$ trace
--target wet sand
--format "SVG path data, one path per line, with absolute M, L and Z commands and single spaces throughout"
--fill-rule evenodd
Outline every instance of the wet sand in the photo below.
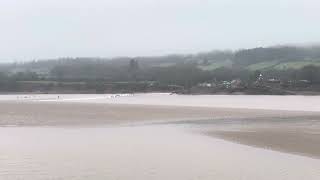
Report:
M 135 97 L 123 97 L 109 100 L 104 97 L 77 95 L 77 97 L 57 99 L 43 95 L 38 97 L 20 99 L 0 98 L 0 179 L 9 180 L 25 179 L 30 180 L 57 179 L 120 179 L 124 180 L 165 179 L 213 179 L 230 180 L 239 179 L 254 180 L 258 179 L 265 180 L 273 179 L 294 180 L 306 179 L 311 180 L 318 180 L 320 176 L 320 112 L 315 108 L 311 111 L 307 111 L 303 106 L 285 107 L 276 110 L 278 106 L 272 107 L 272 101 L 266 106 L 261 105 L 256 108 L 251 105 L 247 106 L 242 102 L 241 106 L 235 108 L 232 103 L 219 107 L 211 104 L 207 97 L 202 104 L 195 96 L 179 101 L 173 101 L 186 96 L 170 99 L 168 95 L 150 95 Z M 249 102 L 258 102 L 259 97 L 251 96 Z M 226 102 L 233 102 L 231 95 L 229 100 L 222 100 Z
M 0 126 L 84 126 L 117 125 L 163 123 L 193 123 L 199 125 L 204 133 L 211 136 L 243 144 L 280 151 L 293 153 L 318 158 L 320 157 L 320 111 L 307 111 L 296 103 L 293 108 L 288 105 L 287 109 L 298 109 L 296 110 L 275 110 L 278 106 L 272 107 L 275 109 L 270 109 L 272 104 L 278 102 L 269 102 L 259 106 L 257 110 L 249 104 L 248 108 L 233 108 L 235 105 L 231 103 L 223 105 L 227 107 L 219 107 L 207 99 L 212 99 L 220 103 L 224 97 L 232 99 L 222 101 L 227 102 L 243 103 L 238 107 L 243 107 L 244 103 L 239 100 L 244 97 L 232 96 L 201 96 L 197 100 L 198 96 L 173 96 L 157 94 L 138 95 L 134 97 L 124 97 L 113 99 L 107 99 L 102 95 L 60 95 L 60 99 L 55 98 L 58 95 L 50 95 L 32 96 L 32 98 L 15 99 L 13 95 L 5 96 L 4 100 L 0 101 Z M 248 96 L 249 102 L 261 102 L 261 96 Z M 307 96 L 302 104 L 306 104 L 310 100 Z M 290 99 L 295 97 L 278 97 L 281 99 Z M 262 99 L 269 99 L 265 95 Z M 284 106 L 279 109 L 286 109 Z M 273 101 L 277 97 L 272 97 Z M 203 99 L 202 104 L 199 99 Z
M 28 101 L 24 102 L 12 101 L 0 101 L 0 126 L 50 126 L 69 125 L 73 126 L 86 125 L 124 124 L 141 122 L 141 123 L 164 122 L 168 122 L 186 120 L 202 120 L 204 119 L 213 121 L 219 119 L 238 119 L 255 118 L 257 119 L 265 117 L 316 117 L 320 116 L 320 112 L 288 111 L 262 110 L 231 108 L 226 108 L 179 106 L 149 105 L 119 104 L 110 104 L 106 103 L 102 104 L 66 102 L 62 103 L 52 102 L 38 102 Z
M 239 143 L 263 148 L 292 153 L 307 156 L 316 158 L 320 158 L 320 136 L 319 132 L 320 128 L 319 128 L 317 133 L 313 133 L 302 131 L 291 130 L 286 128 L 273 130 L 273 128 L 255 129 L 251 131 L 226 131 L 216 132 L 212 133 L 213 136 Z
M 272 118 L 250 119 L 244 120 L 233 120 L 232 123 L 220 125 L 211 122 L 211 125 L 201 126 L 203 134 L 223 139 L 241 144 L 279 151 L 291 153 L 316 158 L 320 158 L 320 119 L 319 115 L 314 117 L 300 117 L 282 118 L 278 117 Z

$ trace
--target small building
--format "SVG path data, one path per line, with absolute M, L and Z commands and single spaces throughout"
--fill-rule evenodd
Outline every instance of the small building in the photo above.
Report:
M 242 86 L 242 81 L 239 79 L 235 79 L 230 82 L 230 87 L 234 89 L 239 88 L 243 87 Z
M 280 83 L 281 81 L 279 79 L 273 78 L 271 78 L 266 81 L 269 83 Z
M 204 87 L 209 88 L 213 87 L 213 84 L 211 83 L 200 83 L 199 82 L 198 87 Z
M 222 85 L 221 83 L 222 87 L 229 89 L 227 88 L 231 88 L 231 82 L 227 81 L 222 81 Z

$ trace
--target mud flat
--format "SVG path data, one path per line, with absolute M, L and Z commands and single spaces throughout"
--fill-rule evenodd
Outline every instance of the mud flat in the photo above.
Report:
M 129 95 L 25 95 L 17 97 L 11 95 L 0 97 L 0 179 L 9 180 L 25 179 L 30 180 L 57 179 L 120 179 L 124 180 L 163 179 L 199 179 L 203 180 L 210 179 L 232 180 L 236 179 L 259 180 L 279 179 L 288 180 L 318 180 L 320 176 L 320 113 L 316 107 L 306 109 L 306 104 L 318 103 L 313 99 L 301 97 L 297 99 L 279 97 L 253 96 L 248 97 L 248 102 L 244 101 L 243 96 L 208 96 L 172 96 L 165 94 L 142 94 L 133 96 Z M 298 100 L 302 102 L 294 104 Z
M 269 119 L 259 119 L 234 120 L 232 124 L 228 124 L 215 126 L 205 127 L 204 133 L 211 136 L 242 144 L 280 151 L 292 153 L 316 158 L 320 158 L 320 120 L 319 116 L 311 117 L 305 117 L 301 116 L 299 117 L 281 118 L 277 117 Z
M 162 121 L 167 122 L 183 120 L 201 120 L 205 119 L 213 121 L 219 119 L 238 119 L 253 118 L 272 117 L 317 117 L 320 113 L 316 112 L 292 111 L 260 110 L 251 109 L 229 108 L 200 107 L 182 106 L 155 105 L 127 104 L 92 103 L 64 102 L 63 103 L 57 102 L 24 101 L 0 101 L 0 126 L 36 126 L 83 125 L 123 124 L 140 122 L 149 123 Z
M 66 102 L 62 103 L 52 102 L 32 102 L 0 101 L 0 126 L 4 127 L 11 126 L 90 126 L 113 125 L 133 125 L 159 123 L 173 123 L 200 124 L 201 131 L 208 135 L 243 144 L 298 154 L 318 158 L 320 157 L 320 112 L 265 110 L 231 108 L 214 108 L 204 107 L 149 105 L 117 104 L 106 104 Z

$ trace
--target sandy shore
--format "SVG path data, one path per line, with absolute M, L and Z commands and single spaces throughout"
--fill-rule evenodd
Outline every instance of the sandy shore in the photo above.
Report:
M 203 133 L 215 137 L 220 138 L 242 144 L 280 151 L 292 153 L 316 158 L 320 158 L 320 116 L 297 116 L 295 117 L 291 117 L 283 118 L 279 117 L 251 119 L 234 119 L 228 122 L 207 122 L 205 126 L 200 126 Z
M 313 101 L 306 100 L 300 105 L 284 107 L 284 101 L 278 111 L 279 104 L 271 106 L 284 99 L 251 96 L 247 102 L 241 97 L 234 98 L 233 96 L 217 97 L 178 96 L 174 97 L 167 95 L 145 95 L 110 98 L 103 96 L 91 95 L 61 96 L 57 98 L 43 95 L 24 98 L 0 97 L 0 179 L 8 180 L 17 179 L 37 180 L 48 179 L 139 179 L 204 179 L 214 179 L 229 180 L 233 179 L 260 180 L 278 179 L 295 180 L 305 179 L 312 180 L 318 180 L 320 175 L 320 112 L 315 108 L 311 111 L 307 111 L 304 105 Z M 264 99 L 267 103 L 262 104 L 260 99 Z M 297 100 L 289 98 L 292 103 Z M 260 105 L 256 107 L 253 102 Z
M 289 128 L 276 128 L 268 127 L 270 128 L 253 129 L 250 131 L 220 131 L 210 133 L 212 136 L 235 142 L 242 144 L 270 149 L 279 151 L 292 153 L 302 155 L 316 158 L 320 158 L 320 138 L 319 127 L 317 128 L 317 132 L 310 132 L 306 131 L 302 128 L 296 130 Z
M 22 102 L 29 101 L 52 102 L 70 102 L 81 103 L 110 104 L 120 104 L 143 105 L 154 105 L 177 106 L 198 107 L 231 108 L 256 109 L 281 110 L 296 111 L 315 111 L 320 112 L 320 96 L 288 96 L 254 95 L 175 95 L 171 95 L 163 93 L 147 93 L 145 94 L 55 94 L 13 95 L 0 95 L 0 101 L 6 100 Z
M 222 107 L 209 107 L 209 104 L 194 103 L 196 96 L 188 97 L 184 101 L 184 105 L 179 101 L 165 101 L 167 105 L 156 105 L 155 100 L 159 101 L 159 95 L 147 95 L 143 97 L 147 103 L 143 105 L 141 100 L 137 101 L 137 97 L 120 98 L 106 103 L 104 99 L 98 101 L 103 103 L 81 102 L 65 101 L 61 102 L 57 101 L 28 101 L 4 100 L 0 101 L 0 126 L 85 126 L 108 125 L 122 125 L 142 123 L 142 124 L 159 122 L 168 123 L 178 122 L 195 124 L 203 132 L 208 135 L 243 144 L 309 156 L 311 157 L 320 158 L 320 112 L 314 111 L 263 110 L 261 105 L 260 109 L 253 109 Z M 303 108 L 296 106 L 297 110 Z M 168 96 L 160 96 L 164 98 L 168 98 Z M 193 104 L 198 106 L 196 107 L 190 106 Z M 125 104 L 118 104 L 121 102 Z
M 162 121 L 162 122 L 186 120 L 200 120 L 205 119 L 209 120 L 224 119 L 234 119 L 255 118 L 257 119 L 265 117 L 284 117 L 282 118 L 295 117 L 318 116 L 320 113 L 316 112 L 290 111 L 260 110 L 247 109 L 229 108 L 220 108 L 198 107 L 150 105 L 111 104 L 71 103 L 41 102 L 30 102 L 0 101 L 0 126 L 48 126 L 52 125 L 56 126 L 61 125 L 92 125 L 115 124 L 140 122 L 147 123 Z

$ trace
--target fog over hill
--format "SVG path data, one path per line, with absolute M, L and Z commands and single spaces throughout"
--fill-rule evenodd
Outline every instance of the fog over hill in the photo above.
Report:
M 162 56 L 128 57 L 104 58 L 86 57 L 82 57 L 51 59 L 45 59 L 15 63 L 1 63 L 2 70 L 7 70 L 9 71 L 14 69 L 29 70 L 31 71 L 39 69 L 51 69 L 58 65 L 66 66 L 80 64 L 84 65 L 93 64 L 102 64 L 110 66 L 125 66 L 131 58 L 132 59 L 138 60 L 141 67 L 166 67 L 175 65 L 181 63 L 188 63 L 197 64 L 200 69 L 207 70 L 213 70 L 222 67 L 229 67 L 233 66 L 240 67 L 246 67 L 251 70 L 266 69 L 299 69 L 306 65 L 320 65 L 320 45 L 315 45 L 313 46 L 284 46 L 260 47 L 249 49 L 244 49 L 235 51 L 227 50 L 216 50 L 208 52 L 204 52 L 195 54 L 179 54 Z

